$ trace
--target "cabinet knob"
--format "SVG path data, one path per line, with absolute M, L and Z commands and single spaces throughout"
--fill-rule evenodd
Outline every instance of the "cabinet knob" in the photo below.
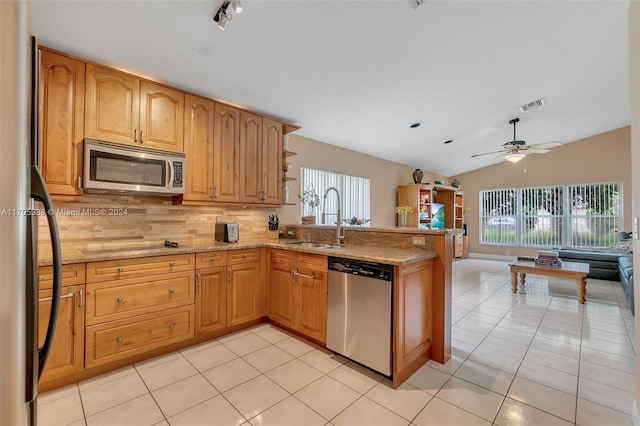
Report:
M 38 281 L 42 281 L 44 280 L 44 276 L 40 275 L 38 277 Z
M 118 296 L 117 301 L 118 304 L 123 303 L 123 298 L 119 297 Z
M 175 324 L 169 324 L 169 328 L 170 330 L 174 330 L 175 328 Z
M 124 268 L 122 267 L 118 267 L 117 272 L 120 273 L 124 272 Z
M 169 290 L 169 294 L 174 294 L 175 292 L 176 291 L 172 288 L 170 289 Z
M 244 254 L 243 257 L 245 259 L 249 257 L 249 254 Z
M 125 341 L 124 340 L 122 337 L 118 337 L 117 339 L 117 343 L 120 344 L 121 344 Z
M 172 269 L 175 265 L 175 262 L 170 262 L 169 265 Z
M 196 273 L 196 286 L 200 286 L 201 284 L 201 275 L 200 273 Z
M 210 257 L 210 262 L 214 262 L 215 261 L 215 257 L 211 256 L 213 257 Z

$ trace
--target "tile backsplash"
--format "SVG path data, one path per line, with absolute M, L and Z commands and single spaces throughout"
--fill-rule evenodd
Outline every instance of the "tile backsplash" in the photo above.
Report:
M 209 206 L 192 206 L 172 205 L 171 199 L 151 197 L 108 195 L 84 195 L 81 201 L 75 202 L 54 201 L 61 240 L 63 247 L 93 247 L 98 248 L 109 245 L 125 246 L 129 244 L 141 246 L 147 243 L 168 240 L 187 243 L 196 239 L 213 239 L 215 234 L 215 223 L 217 219 L 239 223 L 241 241 L 268 238 L 268 216 L 276 211 L 272 208 L 249 209 Z M 50 245 L 46 216 L 39 216 L 38 245 Z

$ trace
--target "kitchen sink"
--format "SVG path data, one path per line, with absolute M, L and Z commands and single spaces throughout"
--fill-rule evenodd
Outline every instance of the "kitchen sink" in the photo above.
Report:
M 306 247 L 324 249 L 337 249 L 341 248 L 341 246 L 332 244 L 330 243 L 316 242 L 302 241 L 294 241 L 296 242 L 292 242 L 284 243 L 290 245 L 295 245 L 301 247 Z

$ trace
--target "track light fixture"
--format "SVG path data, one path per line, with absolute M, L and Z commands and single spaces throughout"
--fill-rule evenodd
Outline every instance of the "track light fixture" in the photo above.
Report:
M 242 13 L 243 7 L 240 0 L 233 0 L 231 1 L 224 1 L 213 17 L 214 22 L 216 22 L 218 27 L 223 30 L 227 28 L 229 24 L 232 19 L 231 8 L 236 14 Z

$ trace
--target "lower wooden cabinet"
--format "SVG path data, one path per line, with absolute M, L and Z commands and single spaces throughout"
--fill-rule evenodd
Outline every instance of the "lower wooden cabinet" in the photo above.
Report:
M 432 259 L 398 266 L 394 286 L 394 350 L 393 381 L 395 389 L 397 383 L 401 383 L 420 366 L 430 358 L 433 335 L 433 327 L 432 314 L 433 310 Z
M 205 252 L 196 254 L 196 265 L 216 266 L 196 269 L 196 334 L 205 334 L 252 321 L 260 318 L 266 315 L 266 282 L 264 274 L 265 261 L 262 248 L 252 249 L 230 250 L 222 255 L 218 252 Z
M 227 308 L 226 304 L 227 298 L 227 267 L 216 267 L 212 268 L 201 269 L 196 272 L 196 334 L 199 335 L 225 329 L 227 320 Z
M 453 258 L 463 258 L 463 234 L 457 234 L 453 236 L 453 248 L 454 252 L 453 254 Z
M 58 316 L 52 348 L 46 363 L 40 384 L 45 384 L 83 371 L 84 365 L 84 320 L 85 316 L 84 299 L 84 285 L 62 287 Z M 44 341 L 50 314 L 52 289 L 39 290 L 38 317 L 38 343 L 41 347 Z
M 271 250 L 270 293 L 269 316 L 276 322 L 299 332 L 322 343 L 326 343 L 327 289 L 327 257 L 279 250 Z
M 190 305 L 140 316 L 86 327 L 86 356 L 85 363 L 87 368 L 93 367 L 124 359 L 142 353 L 194 337 L 194 305 Z

